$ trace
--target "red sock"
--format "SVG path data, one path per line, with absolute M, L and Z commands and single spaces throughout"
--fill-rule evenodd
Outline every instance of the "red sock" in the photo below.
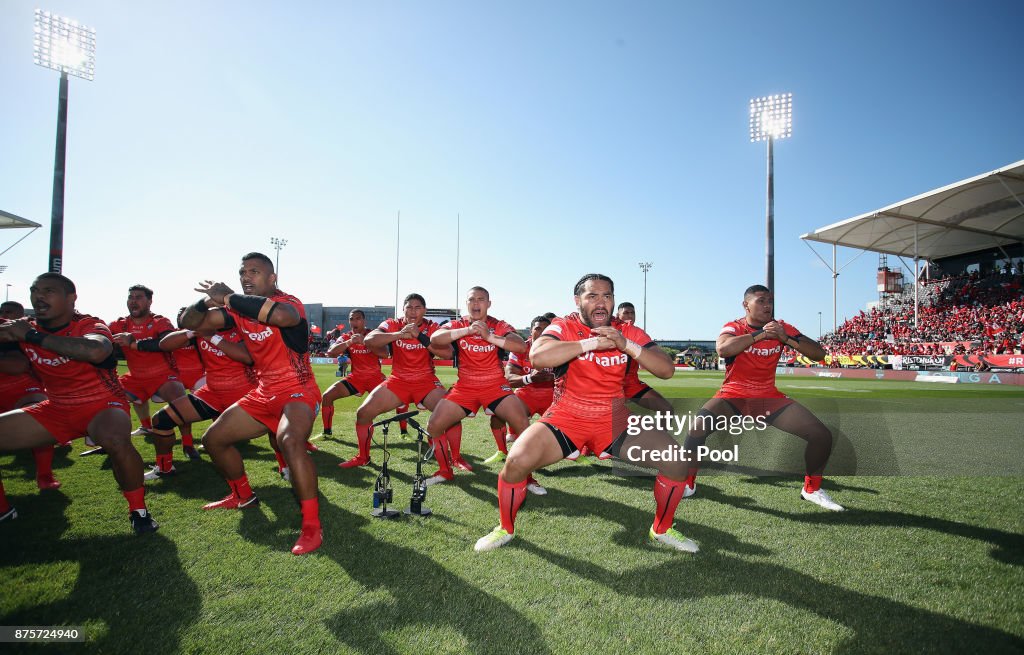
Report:
M 130 512 L 138 510 L 145 510 L 146 508 L 144 497 L 145 492 L 144 487 L 140 486 L 139 488 L 129 491 L 121 491 L 128 503 Z
M 278 465 L 280 471 L 287 467 L 287 463 L 283 457 L 283 455 L 280 451 L 276 450 L 274 452 Z
M 322 422 L 324 430 L 328 430 L 332 429 L 334 412 L 334 408 L 333 403 L 324 403 L 321 407 L 321 412 Z
M 697 475 L 697 472 L 691 472 L 685 480 L 685 485 L 688 487 L 694 487 Z
M 517 512 L 525 499 L 526 493 L 527 479 L 515 484 L 506 482 L 503 477 L 499 474 L 497 487 L 499 500 L 499 508 L 501 527 L 510 534 L 514 533 L 514 523 Z
M 454 475 L 451 462 L 450 455 L 448 451 L 448 444 L 446 438 L 442 436 L 431 440 L 431 443 L 434 447 L 434 455 L 439 465 L 440 472 L 448 474 Z
M 452 458 L 456 460 L 461 458 L 462 425 L 460 421 L 447 430 L 443 435 L 450 445 Z
M 43 446 L 32 449 L 33 457 L 35 461 L 36 469 L 36 475 L 37 479 L 53 479 L 52 463 L 54 455 L 54 446 Z
M 246 500 L 254 495 L 248 480 L 247 475 L 243 474 L 240 478 L 233 480 L 228 480 L 228 483 L 235 495 L 241 500 Z
M 156 464 L 159 471 L 164 472 L 170 471 L 173 465 L 173 455 L 169 453 L 170 454 L 156 454 Z
M 654 489 L 654 495 L 656 502 L 656 513 L 653 525 L 654 533 L 663 534 L 672 526 L 676 509 L 680 500 L 682 499 L 685 482 L 672 480 L 659 474 L 656 478 Z
M 396 410 L 396 413 L 399 414 L 406 413 L 409 409 L 409 404 L 399 406 Z M 407 431 L 408 423 L 404 420 L 400 421 L 399 422 L 400 429 L 403 433 Z
M 313 526 L 320 527 L 319 508 L 318 498 L 312 498 L 314 499 L 302 500 L 299 501 L 302 515 L 302 527 Z
M 140 423 L 143 428 L 150 429 L 152 428 L 152 425 L 151 418 L 147 417 L 148 418 L 140 419 Z
M 2 480 L 0 480 L 0 513 L 6 512 L 10 509 L 10 505 L 6 497 L 3 485 Z
M 372 425 L 362 425 L 356 424 L 356 432 L 358 440 L 358 457 L 364 459 L 369 460 L 370 456 L 370 447 L 372 434 L 373 430 Z
M 506 426 L 501 428 L 492 428 L 492 433 L 498 449 L 503 453 L 507 454 L 506 436 L 508 432 Z
M 180 427 L 181 435 L 182 448 L 194 447 L 194 441 L 190 425 L 184 426 Z
M 823 476 L 819 475 L 805 475 L 804 491 L 808 493 L 813 493 L 819 490 L 821 485 Z

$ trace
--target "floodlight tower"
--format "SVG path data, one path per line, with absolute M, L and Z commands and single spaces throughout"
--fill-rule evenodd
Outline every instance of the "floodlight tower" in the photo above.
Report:
M 646 333 L 647 302 L 647 275 L 653 266 L 653 263 L 649 262 L 639 262 L 638 264 L 644 275 L 643 313 L 643 329 Z
M 51 216 L 50 248 L 48 271 L 58 273 L 62 271 L 66 144 L 68 99 L 68 74 L 90 81 L 94 80 L 95 66 L 95 29 L 81 25 L 75 20 L 59 16 L 36 8 L 35 12 L 34 63 L 60 72 L 57 130 Z
M 792 93 L 784 93 L 750 99 L 750 142 L 767 140 L 767 205 L 766 228 L 766 285 L 774 294 L 774 193 L 773 148 L 774 140 L 790 137 L 792 133 Z
M 276 249 L 275 264 L 275 273 L 279 275 L 279 257 L 281 249 L 287 245 L 287 240 L 274 237 L 271 237 L 271 245 Z

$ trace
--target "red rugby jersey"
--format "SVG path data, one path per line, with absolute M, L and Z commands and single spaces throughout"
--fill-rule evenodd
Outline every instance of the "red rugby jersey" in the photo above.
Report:
M 190 343 L 191 344 L 175 350 L 171 353 L 173 357 L 175 365 L 179 373 L 183 377 L 189 377 L 189 374 L 198 374 L 200 377 L 204 371 L 204 365 L 194 344 Z
M 508 363 L 521 369 L 524 376 L 543 369 L 536 369 L 532 367 L 529 357 L 529 349 L 533 343 L 532 337 L 526 341 L 527 348 L 527 352 L 523 353 L 510 353 Z M 551 381 L 532 383 L 523 388 L 526 389 L 537 388 L 535 389 L 553 388 L 554 384 L 554 380 Z
M 468 335 L 452 341 L 458 373 L 458 381 L 464 385 L 479 387 L 507 384 L 500 359 L 498 347 L 475 335 Z M 488 316 L 486 322 L 491 333 L 499 337 L 503 337 L 515 332 L 515 328 L 500 319 Z M 465 316 L 447 324 L 443 329 L 459 329 L 468 327 L 474 322 L 471 318 Z
M 0 395 L 10 392 L 27 388 L 35 387 L 39 387 L 41 391 L 43 386 L 41 381 L 33 374 L 30 368 L 28 372 L 17 374 L 0 374 Z
M 176 374 L 176 367 L 174 358 L 170 353 L 162 352 L 147 352 L 126 347 L 122 350 L 132 377 L 147 378 L 158 378 Z M 120 318 L 110 323 L 109 328 L 112 334 L 126 332 L 131 333 L 136 341 L 149 338 L 156 338 L 175 329 L 168 319 L 159 315 L 151 314 L 140 324 L 129 316 Z
M 624 402 L 623 384 L 630 357 L 616 349 L 586 352 L 555 369 L 556 379 L 553 402 L 550 411 L 560 408 L 585 418 L 609 418 L 612 411 L 620 409 Z M 578 312 L 564 317 L 556 317 L 542 335 L 564 341 L 580 341 L 592 336 L 591 328 L 583 323 Z M 653 340 L 641 329 L 628 323 L 614 320 L 612 325 L 626 337 L 644 348 Z
M 258 379 L 252 367 L 232 359 L 222 350 L 211 342 L 209 338 L 197 335 L 195 340 L 197 349 L 205 367 L 207 380 L 206 384 L 214 391 L 228 393 L 234 391 L 253 389 L 257 384 Z M 224 340 L 235 343 L 241 343 L 243 338 L 237 327 L 233 327 L 217 332 Z
M 369 379 L 377 379 L 383 377 L 380 358 L 363 343 L 354 343 L 347 346 L 345 353 L 349 356 L 352 369 L 351 375 L 356 378 Z M 344 333 L 334 343 L 346 341 L 355 335 L 354 331 Z M 367 330 L 361 334 L 365 337 L 371 330 Z
M 225 327 L 237 326 L 240 330 L 245 344 L 254 362 L 253 366 L 259 379 L 259 387 L 266 392 L 275 392 L 279 390 L 302 389 L 316 384 L 308 352 L 309 340 L 309 328 L 303 304 L 294 296 L 278 290 L 268 298 L 274 302 L 291 306 L 299 313 L 300 321 L 297 325 L 287 328 L 281 328 L 246 317 L 229 308 L 225 310 L 233 322 Z
M 717 396 L 721 397 L 752 398 L 776 397 L 781 395 L 775 385 L 776 366 L 781 356 L 783 345 L 775 339 L 762 339 L 733 357 L 726 358 L 726 373 L 724 382 Z M 744 317 L 725 324 L 719 333 L 738 336 L 752 333 L 758 329 L 750 327 Z M 794 337 L 801 334 L 795 327 L 776 319 L 790 337 Z
M 416 339 L 401 339 L 390 344 L 393 363 L 391 376 L 397 379 L 412 382 L 417 382 L 426 379 L 433 379 L 435 375 L 432 353 Z M 381 323 L 378 329 L 386 333 L 395 333 L 401 331 L 406 324 L 404 320 L 391 318 Z M 429 337 L 440 327 L 435 323 L 427 319 L 420 325 L 421 333 Z
M 42 382 L 51 401 L 59 403 L 84 403 L 107 399 L 125 401 L 125 395 L 116 375 L 117 361 L 113 354 L 98 364 L 75 360 L 55 353 L 43 347 L 25 342 L 19 342 L 19 346 L 30 362 L 36 374 Z M 69 324 L 51 332 L 37 324 L 34 320 L 30 321 L 31 327 L 43 333 L 67 337 L 82 337 L 95 334 L 110 340 L 112 335 L 107 325 L 101 320 L 91 316 L 75 313 Z

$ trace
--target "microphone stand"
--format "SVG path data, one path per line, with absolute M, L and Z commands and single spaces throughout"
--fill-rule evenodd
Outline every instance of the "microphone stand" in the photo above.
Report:
M 400 512 L 393 509 L 388 509 L 387 504 L 393 501 L 393 494 L 388 467 L 390 455 L 387 445 L 387 438 L 390 421 L 381 423 L 383 457 L 381 469 L 375 483 L 373 495 L 373 509 L 371 514 L 374 518 L 391 519 L 398 517 Z
M 409 507 L 404 510 L 404 514 L 411 515 L 428 516 L 432 514 L 431 510 L 421 504 L 426 500 L 427 492 L 426 479 L 422 471 L 422 464 L 428 457 L 424 456 L 423 448 L 426 431 L 414 420 L 408 418 L 408 424 L 417 431 L 417 449 L 416 472 L 413 480 L 412 493 Z

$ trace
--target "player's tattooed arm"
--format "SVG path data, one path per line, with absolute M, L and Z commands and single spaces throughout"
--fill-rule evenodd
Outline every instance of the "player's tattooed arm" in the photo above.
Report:
M 221 307 L 208 296 L 204 296 L 195 303 L 185 309 L 180 318 L 180 323 L 183 328 L 191 330 L 209 329 L 214 330 L 223 328 L 226 324 L 224 311 L 211 311 L 211 309 Z M 202 292 L 202 289 L 196 289 Z

